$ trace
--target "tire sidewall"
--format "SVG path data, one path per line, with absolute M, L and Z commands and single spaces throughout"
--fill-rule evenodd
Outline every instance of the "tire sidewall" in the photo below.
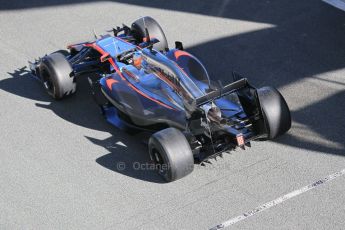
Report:
M 273 139 L 283 134 L 289 130 L 291 126 L 291 116 L 289 108 L 285 100 L 278 90 L 272 87 L 263 87 L 258 90 L 258 95 L 263 116 L 267 135 L 267 139 Z
M 53 87 L 52 91 L 51 91 L 46 88 L 47 93 L 53 97 L 53 98 L 58 99 L 61 97 L 61 91 L 59 87 L 59 85 L 57 81 L 57 77 L 53 67 L 52 69 L 52 67 L 49 62 L 45 61 L 43 61 L 40 66 L 40 73 L 41 71 L 45 71 L 48 73 L 48 77 L 49 77 Z M 43 77 L 42 76 L 41 80 L 44 81 Z
M 189 174 L 193 171 L 194 167 L 194 160 L 192 152 L 189 144 L 182 132 L 174 128 L 169 128 L 156 133 L 150 138 L 149 143 L 149 151 L 151 159 L 153 159 L 152 150 L 155 149 L 159 152 L 160 155 L 163 159 L 165 166 L 166 164 L 167 172 L 163 176 L 165 180 L 169 182 L 174 181 L 183 177 Z
M 70 77 L 70 74 L 73 70 L 70 64 L 64 55 L 60 53 L 53 53 L 45 57 L 44 57 L 39 67 L 40 73 L 46 70 L 53 85 L 53 91 L 46 90 L 52 97 L 56 99 L 60 99 L 67 95 L 72 94 L 76 91 L 76 83 L 74 82 L 74 78 Z M 43 76 L 41 76 L 41 80 L 44 81 Z
M 155 137 L 154 137 L 150 139 L 149 146 L 149 152 L 151 156 L 149 156 L 153 159 L 154 159 L 153 150 L 154 149 L 158 152 L 163 159 L 164 162 L 162 163 L 166 166 L 163 167 L 166 167 L 166 171 L 165 174 L 161 174 L 167 182 L 168 181 L 173 181 L 176 176 L 177 175 L 172 175 L 174 174 L 173 172 L 177 169 L 173 168 L 170 167 L 172 167 L 170 161 L 171 163 L 171 160 L 168 155 L 162 153 L 166 151 L 166 150 Z

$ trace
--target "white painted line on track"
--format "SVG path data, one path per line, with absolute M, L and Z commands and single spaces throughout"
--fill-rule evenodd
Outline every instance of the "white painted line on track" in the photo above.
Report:
M 302 194 L 317 187 L 338 177 L 345 175 L 345 169 L 344 169 L 340 171 L 332 174 L 328 176 L 313 183 L 284 195 L 274 200 L 268 202 L 262 205 L 257 207 L 254 209 L 244 213 L 243 214 L 228 220 L 210 229 L 210 230 L 214 230 L 223 229 L 232 225 L 236 223 L 244 220 L 247 218 L 257 214 L 258 213 L 268 209 L 286 201 L 292 198 Z

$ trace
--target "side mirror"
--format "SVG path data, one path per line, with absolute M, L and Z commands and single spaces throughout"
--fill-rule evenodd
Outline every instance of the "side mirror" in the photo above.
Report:
M 184 50 L 182 42 L 178 41 L 175 41 L 175 48 L 179 50 Z
M 111 58 L 109 53 L 104 53 L 100 58 L 101 62 L 105 62 Z
M 158 39 L 153 37 L 152 39 L 151 37 L 151 42 L 152 44 L 156 44 L 156 43 L 160 42 Z
M 157 42 L 161 42 L 156 38 L 150 38 L 149 42 L 148 40 L 147 42 L 145 37 L 144 40 L 144 41 L 138 45 L 139 47 L 143 48 L 147 48 L 152 49 L 154 44 L 159 43 Z

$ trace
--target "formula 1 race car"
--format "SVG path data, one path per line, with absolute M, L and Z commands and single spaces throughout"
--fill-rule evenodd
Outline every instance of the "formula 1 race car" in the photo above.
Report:
M 192 172 L 195 163 L 203 164 L 210 160 L 238 147 L 250 146 L 250 140 L 269 140 L 283 134 L 289 130 L 291 125 L 290 111 L 282 95 L 275 89 L 271 87 L 265 87 L 257 89 L 248 83 L 247 79 L 233 72 L 233 82 L 224 86 L 218 82 L 211 81 L 203 64 L 193 55 L 183 50 L 183 43 L 175 42 L 176 48 L 169 49 L 165 35 L 159 24 L 152 17 L 142 17 L 134 22 L 130 27 L 125 25 L 113 29 L 110 34 L 99 36 L 95 35 L 94 41 L 68 45 L 69 52 L 56 52 L 48 55 L 29 65 L 33 75 L 42 82 L 47 92 L 54 98 L 58 100 L 66 97 L 76 92 L 76 78 L 83 75 L 88 77 L 94 98 L 107 120 L 112 124 L 121 129 L 149 132 L 152 134 L 148 142 L 149 155 L 158 172 L 168 182 L 182 178 Z

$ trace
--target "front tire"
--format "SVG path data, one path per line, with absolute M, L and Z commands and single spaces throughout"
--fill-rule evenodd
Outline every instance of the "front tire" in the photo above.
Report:
M 186 176 L 192 172 L 194 168 L 194 161 L 193 154 L 191 150 L 190 146 L 186 138 L 181 131 L 174 128 L 168 128 L 155 133 L 151 137 L 149 141 L 149 149 L 150 157 L 155 163 L 160 173 L 167 182 L 171 182 L 182 178 Z
M 39 74 L 42 81 L 46 90 L 49 95 L 56 99 L 61 99 L 66 96 L 73 94 L 76 90 L 76 85 L 74 77 L 70 76 L 73 70 L 70 64 L 66 58 L 65 55 L 60 52 L 56 52 L 44 57 L 41 62 L 39 68 Z
M 141 43 L 146 36 L 146 34 L 145 27 L 148 30 L 150 38 L 155 38 L 159 40 L 159 42 L 153 45 L 153 48 L 159 51 L 163 51 L 167 49 L 168 49 L 168 43 L 165 35 L 161 27 L 156 20 L 151 17 L 148 16 L 137 19 L 135 22 L 132 23 L 131 30 L 134 36 L 138 43 Z

